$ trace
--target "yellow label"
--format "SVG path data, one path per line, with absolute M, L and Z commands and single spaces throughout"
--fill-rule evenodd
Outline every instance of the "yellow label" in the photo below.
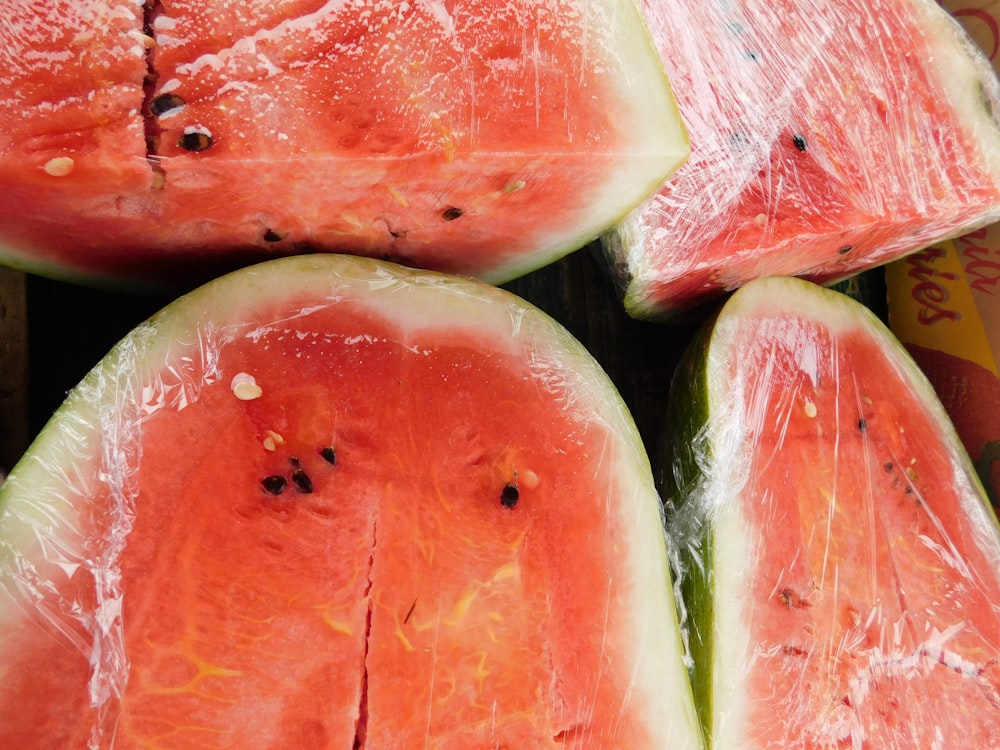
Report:
M 959 237 L 954 242 L 965 276 L 981 318 L 985 323 L 986 336 L 996 357 L 1000 358 L 1000 225 L 995 224 Z
M 997 375 L 997 364 L 991 349 L 989 337 L 956 245 L 949 241 L 925 249 L 886 266 L 886 282 L 888 290 L 891 326 L 896 336 L 905 344 L 915 344 L 946 353 L 978 364 Z

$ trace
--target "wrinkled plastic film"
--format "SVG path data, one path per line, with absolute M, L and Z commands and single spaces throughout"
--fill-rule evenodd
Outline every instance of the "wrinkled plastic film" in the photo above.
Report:
M 683 442 L 672 451 L 677 480 L 672 495 L 671 539 L 677 547 L 695 692 L 715 748 L 992 746 L 1000 735 L 995 708 L 1000 689 L 1000 607 L 1000 533 L 982 489 L 934 393 L 901 347 L 857 303 L 789 279 L 750 285 L 727 306 L 676 397 L 694 397 L 707 407 L 693 451 Z
M 0 641 L 4 651 L 21 657 L 19 641 L 27 632 L 50 632 L 54 650 L 68 672 L 87 671 L 85 701 L 90 731 L 72 739 L 89 747 L 110 747 L 118 701 L 124 692 L 129 666 L 121 620 L 122 593 L 118 560 L 126 544 L 135 514 L 135 501 L 140 492 L 138 474 L 142 461 L 142 433 L 145 422 L 163 408 L 178 409 L 197 397 L 200 386 L 212 382 L 214 374 L 210 362 L 218 342 L 209 342 L 203 330 L 198 341 L 175 344 L 186 352 L 166 371 L 151 371 L 147 355 L 158 334 L 155 327 L 143 324 L 115 348 L 103 365 L 94 369 L 72 392 L 38 442 L 4 484 L 0 518 L 3 554 L 0 558 L 0 619 L 6 623 Z M 60 671 L 41 661 L 36 666 L 13 660 L 12 674 L 27 669 Z M 64 707 L 70 712 L 82 705 Z
M 406 264 L 504 282 L 580 249 L 650 194 L 688 153 L 673 98 L 635 0 L 567 0 L 556 5 L 529 0 L 475 3 L 289 0 L 246 7 L 179 0 L 56 0 L 28 5 L 9 0 L 0 82 L 11 93 L 0 119 L 5 139 L 0 150 L 0 257 L 40 272 L 178 289 L 217 272 L 282 255 L 324 250 L 400 260 Z M 104 70 L 98 87 L 91 71 L 96 58 Z M 52 117 L 60 118 L 59 138 L 52 135 Z M 551 185 L 573 185 L 572 197 Z
M 986 60 L 949 16 L 929 0 L 900 3 L 791 3 L 778 7 L 756 0 L 733 3 L 647 0 L 642 4 L 676 94 L 692 146 L 692 155 L 655 195 L 605 238 L 605 247 L 621 274 L 627 306 L 634 315 L 656 317 L 704 303 L 759 276 L 789 274 L 827 283 L 888 261 L 937 240 L 996 220 L 1000 212 L 1000 165 L 994 156 L 1000 135 L 991 116 L 1000 88 Z
M 494 734 L 469 717 L 490 707 L 464 701 L 461 710 L 411 704 L 381 688 L 393 668 L 414 691 L 435 691 L 435 701 L 473 688 L 451 674 L 469 661 L 468 654 L 435 651 L 467 614 L 529 580 L 524 596 L 538 603 L 530 628 L 556 628 L 527 653 L 500 629 L 492 647 L 504 664 L 525 664 L 523 680 L 551 670 L 546 720 L 552 746 L 699 747 L 670 595 L 663 525 L 646 457 L 629 413 L 594 360 L 562 328 L 512 296 L 478 283 L 429 275 L 356 259 L 295 258 L 270 274 L 252 269 L 196 292 L 137 329 L 74 392 L 0 491 L 0 651 L 5 655 L 0 701 L 0 745 L 111 748 L 156 728 L 156 706 L 185 710 L 192 726 L 171 728 L 164 718 L 161 739 L 167 747 L 191 741 L 189 732 L 250 747 L 302 736 L 294 725 L 316 703 L 311 731 L 341 732 L 350 740 L 377 743 L 397 715 L 408 731 L 437 731 L 450 717 L 456 737 L 524 738 L 527 724 L 515 706 L 537 700 L 535 689 L 514 690 L 507 709 L 494 707 Z M 485 528 L 472 516 L 457 536 L 436 547 L 434 530 L 447 519 L 441 508 L 463 513 L 464 485 L 483 483 L 490 520 Z M 232 681 L 254 722 L 215 724 L 206 706 L 185 702 L 216 694 Z M 566 506 L 565 529 L 551 536 L 509 526 L 516 513 Z M 426 415 L 438 385 L 426 391 L 410 386 L 426 362 L 448 363 L 435 377 L 454 391 L 432 417 Z M 419 572 L 472 544 L 483 556 L 447 564 L 460 592 L 457 602 L 441 572 L 429 578 Z M 498 446 L 488 438 L 497 428 L 478 419 L 474 385 L 497 398 L 490 421 L 502 425 L 508 437 Z M 553 411 L 525 416 L 510 398 L 520 387 L 539 395 Z M 262 609 L 269 587 L 287 564 L 294 596 Z M 332 554 L 330 545 L 359 545 L 341 564 L 313 577 L 316 560 Z M 612 561 L 605 560 L 584 597 L 577 577 L 613 552 L 599 543 L 600 533 L 616 538 Z M 352 367 L 371 374 L 363 389 L 336 386 Z M 393 552 L 407 537 L 408 523 L 421 551 L 398 561 Z M 480 652 L 477 681 L 492 684 L 491 649 Z M 232 657 L 220 656 L 209 644 L 215 629 L 222 626 Z M 578 642 L 555 635 L 567 622 L 589 630 Z M 370 430 L 383 406 L 395 414 L 392 429 Z M 454 473 L 435 458 L 442 451 L 468 461 Z M 308 659 L 299 645 L 281 662 L 281 645 L 309 636 Z M 178 567 L 175 577 L 162 568 L 156 545 L 174 545 L 163 559 Z M 428 659 L 431 684 L 406 674 Z M 172 515 L 204 508 L 213 524 Z M 240 661 L 251 644 L 268 644 L 255 662 Z M 319 683 L 310 665 L 338 662 Z M 330 692 L 328 679 L 354 685 L 348 694 Z M 562 602 L 558 619 L 547 619 L 543 603 Z M 509 607 L 497 605 L 495 628 L 502 628 Z M 581 479 L 586 497 L 563 497 Z M 279 669 L 266 681 L 268 659 L 277 654 Z M 412 487 L 395 467 L 411 465 Z M 229 560 L 223 575 L 209 560 Z M 571 558 L 573 574 L 558 571 Z

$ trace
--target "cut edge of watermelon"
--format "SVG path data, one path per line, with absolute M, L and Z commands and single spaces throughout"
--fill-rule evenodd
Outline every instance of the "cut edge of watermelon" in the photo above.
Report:
M 650 199 L 688 159 L 691 153 L 691 144 L 678 102 L 641 8 L 638 2 L 627 2 L 618 12 L 626 17 L 622 24 L 622 69 L 630 72 L 631 83 L 637 88 L 635 98 L 647 113 L 644 117 L 622 117 L 617 119 L 623 142 L 636 144 L 628 156 L 634 158 L 633 167 L 616 171 L 613 179 L 608 181 L 595 205 L 608 205 L 609 209 L 604 218 L 582 227 L 580 232 L 562 247 L 544 256 L 543 262 L 520 262 L 482 277 L 492 283 L 504 283 L 550 263 L 602 237 L 627 220 L 645 201 Z
M 913 12 L 920 16 L 926 42 L 938 60 L 936 69 L 945 81 L 940 88 L 953 110 L 964 113 L 960 124 L 993 185 L 1000 187 L 1000 79 L 982 51 L 953 17 L 935 2 L 922 0 L 911 4 Z M 644 213 L 655 199 L 651 198 L 601 236 L 602 249 L 607 258 L 625 310 L 634 319 L 667 322 L 684 320 L 721 295 L 735 290 L 734 286 L 709 291 L 708 296 L 692 305 L 689 300 L 674 301 L 656 298 L 654 291 L 658 282 L 678 277 L 677 267 L 661 273 L 644 248 L 651 241 Z M 988 210 L 981 211 L 964 223 L 946 232 L 933 233 L 907 252 L 916 252 L 932 243 L 959 236 L 1000 220 L 1000 202 Z M 856 269 L 833 278 L 830 270 L 824 269 L 826 273 L 821 283 L 829 285 L 859 273 Z M 879 267 L 901 256 L 895 251 L 891 256 L 874 259 L 869 267 Z M 803 268 L 786 273 L 808 278 L 814 269 Z
M 860 330 L 877 342 L 887 358 L 940 427 L 942 449 L 949 452 L 963 508 L 981 534 L 975 541 L 1000 572 L 1000 525 L 973 466 L 932 386 L 909 354 L 872 311 L 846 295 L 794 277 L 762 277 L 737 290 L 698 333 L 683 358 L 672 386 L 669 414 L 678 436 L 662 445 L 665 484 L 664 493 L 673 515 L 667 520 L 671 548 L 675 551 L 675 576 L 687 648 L 692 657 L 691 683 L 707 747 L 739 747 L 751 698 L 744 689 L 746 675 L 740 670 L 748 653 L 749 632 L 739 624 L 745 622 L 746 574 L 756 558 L 756 541 L 747 537 L 741 490 L 747 480 L 739 468 L 747 466 L 746 453 L 752 448 L 741 425 L 729 422 L 733 414 L 743 410 L 730 408 L 731 392 L 727 363 L 732 363 L 741 320 L 761 315 L 779 319 L 783 313 L 822 321 L 832 333 Z
M 606 184 L 594 204 L 610 207 L 604 216 L 587 225 L 582 225 L 579 233 L 549 252 L 516 261 L 483 275 L 483 280 L 496 284 L 505 283 L 551 263 L 598 239 L 626 221 L 643 203 L 654 195 L 687 160 L 691 152 L 689 134 L 683 120 L 678 102 L 639 3 L 630 1 L 619 8 L 617 13 L 625 19 L 620 23 L 622 68 L 630 72 L 630 81 L 636 90 L 635 101 L 641 102 L 647 117 L 622 117 L 617 119 L 623 142 L 635 144 L 629 153 L 621 156 L 633 159 L 631 168 L 618 170 Z
M 120 591 L 114 590 L 114 559 L 127 537 L 136 487 L 131 485 L 142 458 L 132 449 L 142 428 L 143 388 L 165 366 L 187 361 L 195 372 L 210 373 L 212 352 L 204 330 L 221 335 L 244 320 L 246 312 L 267 309 L 289 297 L 367 305 L 409 330 L 461 327 L 490 337 L 500 349 L 528 346 L 535 367 L 560 377 L 572 376 L 578 399 L 566 406 L 608 426 L 616 437 L 613 457 L 622 483 L 620 512 L 636 541 L 621 551 L 631 571 L 663 571 L 663 576 L 649 574 L 635 590 L 634 644 L 644 644 L 644 659 L 636 662 L 629 680 L 630 692 L 676 708 L 671 716 L 650 716 L 652 725 L 676 747 L 694 748 L 698 732 L 670 585 L 663 592 L 655 581 L 670 579 L 659 498 L 637 428 L 610 379 L 579 342 L 549 316 L 510 293 L 475 280 L 410 269 L 379 261 L 351 256 L 313 255 L 283 258 L 238 271 L 197 289 L 165 307 L 122 339 L 70 393 L 0 488 L 0 633 L 29 618 L 52 637 L 66 640 L 91 660 L 91 708 L 101 712 L 124 689 L 127 655 L 120 652 Z M 78 565 L 109 574 L 107 598 L 99 601 L 94 621 L 74 619 L 71 603 L 46 600 L 47 574 L 70 576 Z M 118 534 L 99 559 L 88 557 L 85 537 L 80 536 L 82 505 L 101 495 L 100 484 L 113 487 Z M 384 304 L 395 295 L 410 297 L 403 305 Z M 198 383 L 191 383 L 190 398 L 197 398 Z
M 549 191 L 564 208 L 562 223 L 538 229 L 538 242 L 506 251 L 494 249 L 505 240 L 487 237 L 489 252 L 498 257 L 467 264 L 443 264 L 430 244 L 416 251 L 410 265 L 476 277 L 498 285 L 549 264 L 587 245 L 655 192 L 686 159 L 691 150 L 675 98 L 637 1 L 601 0 L 586 12 L 603 14 L 618 37 L 614 46 L 602 44 L 599 51 L 621 73 L 616 73 L 618 89 L 611 92 L 606 106 L 620 110 L 609 124 L 615 142 L 597 158 L 587 152 L 555 153 L 559 149 L 522 152 L 525 157 L 539 157 L 539 178 L 550 179 Z M 11 236 L 0 240 L 0 260 L 4 265 L 57 280 L 115 289 L 176 291 L 181 284 L 202 283 L 219 274 L 284 255 L 313 251 L 301 247 L 254 245 L 205 249 L 204 243 L 173 249 L 158 248 L 151 230 L 146 242 L 126 240 L 114 249 L 78 252 L 74 258 L 56 248 L 40 249 L 32 244 L 73 243 L 72 232 L 50 235 L 45 227 L 34 227 L 32 238 Z M 547 159 L 569 157 L 601 177 L 599 183 L 577 189 L 587 200 L 573 204 L 570 192 L 574 178 L 557 166 L 544 175 Z M 346 237 L 348 245 L 316 245 L 316 251 L 327 253 L 355 253 L 392 259 L 407 256 L 405 247 L 398 255 L 391 246 L 354 250 L 354 245 L 371 239 Z M 494 157 L 505 158 L 518 151 L 473 150 L 457 157 L 469 161 L 470 171 Z M 142 202 L 147 198 L 141 193 L 117 196 Z M 370 193 L 382 195 L 385 185 L 373 182 Z M 453 250 L 457 259 L 467 254 L 460 245 Z M 179 279 L 168 278 L 173 269 L 179 270 Z M 334 155 L 350 161 L 351 153 Z M 141 226 L 133 236 L 143 238 Z M 504 222 L 500 210 L 496 221 Z M 147 206 L 132 211 L 152 210 Z

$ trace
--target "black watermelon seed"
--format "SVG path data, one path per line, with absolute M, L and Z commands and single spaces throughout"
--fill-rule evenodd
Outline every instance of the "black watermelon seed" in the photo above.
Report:
M 206 133 L 196 131 L 185 133 L 178 138 L 177 144 L 179 148 L 194 152 L 200 152 L 209 149 L 214 144 L 211 136 Z
M 513 508 L 518 503 L 519 497 L 519 491 L 517 485 L 513 483 L 507 483 L 503 488 L 500 499 L 502 505 L 507 508 Z
M 867 424 L 866 419 L 860 418 L 858 422 L 858 428 L 861 432 L 865 432 L 867 428 Z
M 268 242 L 277 242 L 283 239 L 283 235 L 276 232 L 273 229 L 269 228 L 264 231 L 263 239 Z
M 807 149 L 807 143 L 805 137 L 797 133 L 793 135 L 792 141 L 795 147 L 801 152 L 805 152 Z
M 291 476 L 292 480 L 300 491 L 304 493 L 313 493 L 313 483 L 306 473 L 300 469 L 296 469 Z
M 885 462 L 883 465 L 883 469 L 888 472 L 890 472 L 893 470 L 894 466 L 892 462 Z
M 283 476 L 277 475 L 273 475 L 267 477 L 261 481 L 261 484 L 266 491 L 273 495 L 279 495 L 287 488 L 287 481 Z
M 844 246 L 838 250 L 838 254 L 843 255 L 847 254 L 848 253 L 853 249 L 851 245 L 847 245 L 845 246 Z
M 170 111 L 183 107 L 186 103 L 181 97 L 175 94 L 164 94 L 155 98 L 150 102 L 149 107 L 151 114 L 155 116 L 160 116 Z
M 336 452 L 334 446 L 326 446 L 319 451 L 321 457 L 329 463 L 329 464 L 334 465 L 336 462 Z
M 449 207 L 442 212 L 442 218 L 446 221 L 452 221 L 461 217 L 464 212 L 460 208 L 454 207 Z

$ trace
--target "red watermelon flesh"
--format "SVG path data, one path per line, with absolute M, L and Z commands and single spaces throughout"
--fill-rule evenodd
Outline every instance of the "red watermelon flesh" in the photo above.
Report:
M 269 257 L 332 249 L 501 281 L 531 270 L 587 243 L 655 190 L 688 152 L 673 96 L 640 11 L 630 0 L 401 2 L 231 2 L 54 0 L 36 3 L 0 0 L 0 80 L 7 92 L 0 115 L 0 254 L 7 262 L 54 275 L 161 282 L 209 276 L 227 267 Z
M 551 320 L 510 294 L 480 283 L 355 258 L 318 255 L 280 260 L 235 273 L 184 297 L 128 336 L 75 390 L 0 490 L 0 746 L 28 748 L 386 748 L 561 747 L 698 748 L 699 738 L 674 610 L 658 500 L 638 435 L 611 384 L 583 348 Z
M 627 309 L 636 317 L 664 317 L 709 301 L 763 275 L 797 275 L 825 284 L 889 261 L 938 240 L 1000 219 L 1000 136 L 996 120 L 1000 91 L 993 69 L 953 19 L 930 0 L 822 2 L 743 0 L 734 3 L 646 0 L 642 4 L 676 93 L 692 145 L 692 155 L 662 189 L 605 238 L 604 246 L 621 277 Z
M 673 396 L 678 415 L 696 398 L 701 408 L 701 442 L 692 448 L 676 445 L 679 480 L 677 529 L 701 526 L 700 547 L 687 538 L 688 562 L 712 571 L 711 585 L 693 575 L 685 581 L 687 611 L 695 611 L 697 693 L 713 748 L 909 748 L 998 747 L 1000 730 L 1000 530 L 968 458 L 933 391 L 905 350 L 865 308 L 847 297 L 795 279 L 765 279 L 750 283 L 726 304 L 705 340 L 693 349 Z M 704 474 L 691 469 L 699 457 Z

